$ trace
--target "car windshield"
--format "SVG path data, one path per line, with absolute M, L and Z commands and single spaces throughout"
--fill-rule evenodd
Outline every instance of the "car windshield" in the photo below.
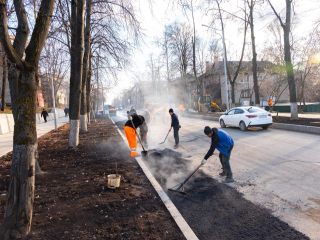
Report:
M 251 107 L 246 109 L 249 113 L 262 112 L 266 112 L 266 111 L 260 108 L 255 107 Z

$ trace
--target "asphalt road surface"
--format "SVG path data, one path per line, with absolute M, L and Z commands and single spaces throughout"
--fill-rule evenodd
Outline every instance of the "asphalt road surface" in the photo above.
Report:
M 272 214 L 312 239 L 320 239 L 320 139 L 319 135 L 273 129 L 263 130 L 259 128 L 252 128 L 244 132 L 237 128 L 225 128 L 224 130 L 234 139 L 235 144 L 230 161 L 235 182 L 228 185 L 239 192 L 243 197 L 251 202 L 268 210 Z M 204 135 L 203 130 L 205 126 L 220 128 L 218 122 L 179 117 L 182 128 L 179 132 L 180 138 L 180 147 L 174 151 L 181 153 L 183 158 L 189 160 L 191 165 L 195 167 L 200 163 L 210 146 L 210 139 Z M 170 123 L 160 123 L 149 126 L 150 131 L 148 135 L 149 149 L 155 149 L 162 150 L 166 148 L 173 149 L 174 144 L 173 131 L 169 136 L 165 144 L 161 145 L 157 144 L 163 141 L 170 127 Z M 201 169 L 208 176 L 220 182 L 224 179 L 217 175 L 221 169 L 220 162 L 218 158 L 218 150 Z M 126 120 L 125 111 L 117 112 L 117 116 L 111 118 L 116 122 Z

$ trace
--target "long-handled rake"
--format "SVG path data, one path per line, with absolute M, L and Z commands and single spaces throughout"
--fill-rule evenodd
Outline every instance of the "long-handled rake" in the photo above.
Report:
M 148 157 L 148 151 L 146 151 L 142 143 L 138 133 L 137 132 L 134 124 L 132 120 L 133 119 L 130 119 L 132 124 L 135 131 L 135 133 L 138 138 L 141 145 L 143 149 L 143 151 L 141 153 L 142 157 L 145 159 L 149 158 Z
M 170 130 L 169 130 L 167 135 L 166 136 L 165 140 L 162 142 L 158 144 L 161 144 L 165 143 L 165 142 L 170 132 Z
M 188 194 L 184 192 L 184 185 L 198 170 L 202 165 L 201 164 L 191 173 L 192 174 L 188 176 L 182 183 L 177 185 L 173 187 L 168 189 L 169 191 L 176 192 L 187 195 Z M 182 191 L 179 190 L 182 188 Z M 175 188 L 177 189 L 174 189 Z

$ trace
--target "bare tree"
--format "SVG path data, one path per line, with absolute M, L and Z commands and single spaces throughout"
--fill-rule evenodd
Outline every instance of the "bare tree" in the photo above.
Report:
M 288 83 L 285 75 L 285 70 L 282 66 L 276 65 L 275 65 L 269 69 L 265 69 L 266 74 L 260 86 L 261 92 L 263 95 L 269 98 L 273 98 L 275 99 L 272 106 L 271 105 L 269 111 L 272 112 L 274 107 L 279 101 L 283 93 L 287 90 L 288 86 Z
M 293 0 L 285 0 L 286 4 L 286 12 L 285 23 L 279 13 L 275 10 L 274 6 L 271 4 L 270 0 L 267 0 L 275 15 L 278 19 L 283 30 L 284 38 L 284 56 L 286 67 L 288 84 L 289 86 L 290 98 L 291 114 L 291 118 L 294 119 L 298 119 L 298 110 L 296 96 L 296 86 L 294 76 L 293 66 L 291 58 L 290 36 L 291 28 L 291 16 Z
M 249 21 L 251 32 L 251 36 L 252 56 L 252 66 L 253 78 L 254 86 L 255 100 L 255 104 L 256 106 L 260 106 L 260 102 L 259 89 L 257 71 L 257 59 L 256 46 L 254 28 L 254 8 L 258 1 L 256 0 L 246 0 L 247 6 L 248 4 L 249 12 L 248 21 Z
M 247 18 L 246 7 L 244 7 L 244 12 L 243 10 L 244 18 L 242 19 L 246 20 L 242 23 L 244 24 L 243 37 L 243 41 L 241 53 L 239 62 L 235 63 L 236 62 L 228 62 L 228 57 L 226 49 L 224 50 L 225 52 L 225 57 L 227 73 L 228 77 L 231 87 L 231 97 L 233 106 L 235 106 L 235 84 L 237 80 L 241 67 L 245 50 L 246 42 L 246 36 L 248 25 L 248 21 L 245 19 Z M 224 11 L 221 6 L 221 1 L 217 0 L 216 1 L 217 9 L 216 18 L 220 21 L 222 30 L 223 32 L 225 28 L 225 24 L 223 18 L 222 12 Z M 232 13 L 231 17 L 234 17 Z M 233 72 L 233 78 L 231 75 Z
M 24 239 L 30 231 L 32 220 L 34 191 L 35 171 L 35 163 L 37 151 L 36 112 L 37 70 L 41 52 L 43 48 L 49 29 L 55 1 L 53 0 L 42 0 L 30 41 L 25 51 L 25 60 L 22 59 L 26 41 L 24 41 L 28 36 L 28 25 L 24 8 L 23 1 L 15 0 L 16 14 L 19 22 L 24 26 L 26 31 L 21 32 L 17 29 L 16 41 L 16 45 L 12 46 L 9 36 L 7 22 L 7 15 L 6 0 L 0 0 L 0 37 L 1 43 L 11 65 L 16 67 L 20 71 L 18 81 L 15 83 L 18 87 L 14 89 L 16 98 L 15 108 L 20 110 L 15 113 L 15 119 L 13 151 L 10 179 L 10 183 L 8 191 L 6 209 L 3 222 L 0 229 L 0 239 L 7 239 L 22 236 Z M 23 35 L 20 40 L 18 33 Z M 11 78 L 10 80 L 16 80 Z
M 68 145 L 70 147 L 76 147 L 79 143 L 79 129 L 80 109 L 81 93 L 83 65 L 83 48 L 84 26 L 84 0 L 72 0 L 71 35 L 71 62 L 70 85 L 70 106 L 69 111 L 70 125 L 70 129 Z
M 54 89 L 54 99 L 57 107 L 59 104 L 59 98 L 58 93 L 62 85 L 64 87 L 65 83 L 67 74 L 70 67 L 68 56 L 59 43 L 52 41 L 52 39 L 48 39 L 44 48 L 39 64 L 39 72 L 42 74 L 41 79 L 42 84 L 41 85 L 41 89 L 45 99 L 47 99 L 49 105 L 53 107 L 53 99 L 51 99 L 51 80 L 52 78 Z
M 2 84 L 2 91 L 1 98 L 2 96 L 1 103 L 2 101 L 1 111 L 4 111 L 6 105 L 6 101 L 5 97 L 6 97 L 5 93 L 6 87 L 7 71 L 7 64 L 5 54 L 3 57 L 3 67 Z
M 306 101 L 308 93 L 312 91 L 310 88 L 312 88 L 312 80 L 316 77 L 318 69 L 320 63 L 316 56 L 320 51 L 320 46 L 319 33 L 316 29 L 307 36 L 308 37 L 303 37 L 298 43 L 295 48 L 296 54 L 300 61 L 298 62 L 297 70 L 295 75 L 297 83 L 297 92 L 298 98 L 300 102 L 299 111 L 303 112 L 306 106 Z M 302 104 L 303 101 L 303 106 Z
M 80 121 L 81 125 L 80 132 L 83 133 L 87 132 L 87 107 L 86 103 L 87 99 L 86 89 L 88 77 L 88 67 L 90 51 L 90 35 L 91 7 L 91 0 L 86 0 L 86 16 L 85 37 L 85 49 L 83 59 L 83 71 L 82 82 L 81 103 L 81 113 L 80 111 L 81 116 Z
M 180 73 L 180 77 L 184 81 L 183 83 L 186 90 L 186 75 L 188 71 L 190 66 L 192 66 L 192 53 L 193 55 L 192 40 L 193 32 L 189 24 L 184 23 L 180 24 L 181 23 L 175 23 L 168 26 L 168 36 L 171 40 L 169 43 L 169 47 L 172 57 L 171 65 L 173 69 L 177 69 Z

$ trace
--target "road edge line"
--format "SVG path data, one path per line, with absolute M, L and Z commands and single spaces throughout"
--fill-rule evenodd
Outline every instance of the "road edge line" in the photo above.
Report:
M 198 240 L 198 238 L 185 220 L 179 211 L 165 192 L 149 170 L 144 163 L 140 157 L 135 157 L 136 160 L 148 179 L 152 185 L 169 212 L 173 218 L 183 234 L 188 240 Z M 128 147 L 129 149 L 129 146 L 127 140 L 123 134 L 117 126 L 111 117 L 109 117 L 109 118 L 116 127 L 118 132 Z

